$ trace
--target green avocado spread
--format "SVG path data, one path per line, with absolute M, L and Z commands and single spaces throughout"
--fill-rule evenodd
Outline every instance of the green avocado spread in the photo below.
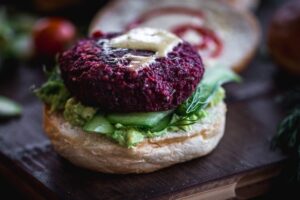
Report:
M 96 113 L 97 111 L 97 109 L 92 107 L 85 106 L 83 105 L 74 98 L 69 98 L 66 102 L 64 108 L 63 115 L 66 120 L 72 125 L 74 126 L 78 126 L 82 127 L 85 124 L 90 120 L 91 120 Z
M 125 147 L 132 148 L 147 138 L 151 138 L 161 136 L 165 134 L 169 131 L 186 131 L 190 129 L 193 124 L 198 122 L 207 116 L 207 109 L 218 104 L 225 98 L 225 92 L 221 85 L 230 81 L 240 81 L 239 77 L 231 71 L 223 68 L 213 68 L 207 69 L 203 79 L 199 84 L 194 93 L 183 103 L 174 110 L 158 112 L 136 113 L 107 113 L 101 112 L 101 109 L 84 105 L 71 96 L 64 85 L 57 67 L 50 75 L 47 82 L 43 84 L 40 88 L 34 91 L 38 97 L 50 107 L 50 112 L 62 112 L 65 119 L 73 126 L 81 127 L 85 132 L 104 135 L 114 141 Z

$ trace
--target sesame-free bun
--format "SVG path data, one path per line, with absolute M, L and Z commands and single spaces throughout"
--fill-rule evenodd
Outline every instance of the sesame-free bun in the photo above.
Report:
M 65 121 L 61 113 L 50 113 L 46 106 L 44 110 L 44 128 L 55 149 L 60 155 L 76 165 L 82 167 L 92 170 L 107 173 L 117 173 L 121 174 L 132 173 L 146 173 L 154 171 L 182 162 L 206 155 L 212 151 L 217 145 L 222 137 L 224 132 L 226 108 L 225 104 L 222 102 L 217 105 L 208 109 L 208 115 L 202 121 L 192 125 L 190 131 L 186 132 L 182 131 L 170 132 L 165 135 L 146 140 L 133 148 L 127 148 L 120 145 L 99 134 L 89 133 L 84 132 L 80 128 L 72 127 L 69 123 Z
M 88 30 L 90 34 L 98 30 L 105 32 L 121 32 L 125 30 L 127 25 L 131 23 L 144 13 L 150 13 L 157 9 L 169 7 L 181 7 L 191 9 L 202 12 L 204 17 L 203 25 L 213 31 L 220 39 L 223 45 L 223 49 L 219 57 L 212 59 L 204 53 L 200 53 L 206 67 L 220 66 L 234 69 L 235 71 L 240 72 L 246 67 L 253 57 L 257 48 L 260 38 L 260 29 L 256 18 L 250 11 L 238 9 L 223 0 L 190 0 L 186 1 L 182 0 L 162 0 L 158 1 L 154 0 L 116 0 L 112 1 L 98 12 L 93 19 Z M 186 24 L 198 24 L 197 20 L 184 17 L 179 15 L 171 17 L 162 21 L 160 17 L 140 24 L 141 27 L 150 27 L 171 30 L 177 25 Z M 193 36 L 185 36 L 189 37 Z
M 260 0 L 224 0 L 226 1 L 237 8 L 240 9 L 244 10 L 249 9 L 255 9 L 258 5 L 260 2 Z

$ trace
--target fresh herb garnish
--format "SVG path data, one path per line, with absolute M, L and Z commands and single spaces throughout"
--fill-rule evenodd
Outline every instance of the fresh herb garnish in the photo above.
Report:
M 300 88 L 291 91 L 286 94 L 284 98 L 281 99 L 282 105 L 283 103 L 284 108 L 288 108 L 290 111 L 288 115 L 282 120 L 278 127 L 277 132 L 273 139 L 272 144 L 273 148 L 279 147 L 284 153 L 287 153 L 290 157 L 288 165 L 290 167 L 284 172 L 290 181 L 300 184 Z
M 234 81 L 238 82 L 242 79 L 230 70 L 223 68 L 208 68 L 205 73 L 204 77 L 202 81 L 198 86 L 193 94 L 181 105 L 179 107 L 176 112 L 180 114 L 181 115 L 186 115 L 190 116 L 196 114 L 201 110 L 206 108 L 210 102 L 221 86 L 223 84 L 227 82 Z
M 300 107 L 297 107 L 288 114 L 279 125 L 278 129 L 277 134 L 274 139 L 275 145 L 279 147 L 284 151 L 288 153 L 294 154 L 300 158 Z
M 213 101 L 214 103 L 214 98 L 218 98 L 223 99 L 225 95 L 224 91 L 221 86 L 222 84 L 233 81 L 239 82 L 241 79 L 240 77 L 230 70 L 226 69 L 222 67 L 216 68 L 208 68 L 206 71 L 203 79 L 196 89 L 194 93 L 182 104 L 176 109 L 176 115 L 174 115 L 172 120 L 170 126 L 175 126 L 183 128 L 190 125 L 194 123 L 205 116 L 205 110 Z

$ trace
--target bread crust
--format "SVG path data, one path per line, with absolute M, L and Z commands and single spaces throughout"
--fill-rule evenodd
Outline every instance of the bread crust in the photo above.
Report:
M 191 130 L 187 132 L 180 131 L 176 132 L 170 132 L 164 136 L 148 139 L 133 148 L 129 148 L 123 147 L 118 144 L 99 134 L 87 133 L 76 127 L 72 127 L 69 123 L 64 120 L 62 115 L 58 113 L 51 113 L 45 106 L 44 113 L 44 129 L 55 149 L 60 155 L 76 165 L 82 167 L 99 172 L 124 174 L 131 173 L 146 173 L 154 171 L 182 162 L 206 155 L 212 151 L 217 145 L 222 137 L 224 132 L 226 108 L 225 104 L 222 102 L 208 110 L 208 117 L 192 126 Z
M 230 68 L 237 72 L 240 72 L 244 70 L 254 56 L 260 40 L 261 32 L 257 19 L 250 11 L 237 9 L 222 0 L 217 1 L 197 0 L 190 0 L 189 4 L 196 4 L 191 8 L 201 8 L 205 15 L 208 15 L 208 20 L 207 25 L 218 34 L 223 36 L 222 40 L 224 44 L 224 54 L 217 59 L 217 66 L 222 65 Z M 174 0 L 163 0 L 154 3 L 150 0 L 146 1 L 140 0 L 114 0 L 98 12 L 93 19 L 89 28 L 89 33 L 91 34 L 96 30 L 109 31 L 122 31 L 123 25 L 132 21 L 149 7 L 153 9 L 168 5 L 168 4 L 181 6 L 182 5 L 189 7 L 186 1 Z M 127 12 L 127 7 L 133 7 L 132 12 Z M 216 64 L 212 64 L 206 63 L 207 66 Z M 138 6 L 132 6 L 134 5 L 140 5 Z

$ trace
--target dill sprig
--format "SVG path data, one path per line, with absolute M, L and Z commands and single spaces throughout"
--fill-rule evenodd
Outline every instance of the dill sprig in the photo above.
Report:
M 220 86 L 220 84 L 216 83 L 212 85 L 202 84 L 199 85 L 196 90 L 191 97 L 186 100 L 179 108 L 180 112 L 184 112 L 185 115 L 192 115 L 196 113 L 201 109 L 202 109 L 206 108 L 214 95 Z
M 298 108 L 293 109 L 283 120 L 279 125 L 278 127 L 277 134 L 274 138 L 274 142 L 275 142 L 273 145 L 280 147 L 284 152 L 289 153 L 295 154 L 299 156 L 300 156 L 300 152 L 298 152 L 298 151 L 300 147 L 300 107 L 296 107 Z
M 280 122 L 278 126 L 277 133 L 274 137 L 272 143 L 272 148 L 280 148 L 283 152 L 288 154 L 290 157 L 290 161 L 288 165 L 291 166 L 283 173 L 285 173 L 289 181 L 294 182 L 297 184 L 300 184 L 300 88 L 296 88 L 286 93 L 286 94 L 281 100 L 283 107 L 290 110 L 286 117 Z
M 169 127 L 176 127 L 183 128 L 191 125 L 195 123 L 200 119 L 206 116 L 206 113 L 203 109 L 202 112 L 197 113 L 197 115 L 192 115 L 190 114 L 185 116 L 181 116 L 176 114 L 174 114 L 169 125 Z
M 240 82 L 241 78 L 233 72 L 230 70 L 222 68 L 208 68 L 206 71 L 203 79 L 196 89 L 194 93 L 182 104 L 180 105 L 176 111 L 178 113 L 183 116 L 190 116 L 196 114 L 201 110 L 206 108 L 209 104 L 214 96 L 217 92 L 221 85 L 228 82 Z
M 230 70 L 226 69 L 222 67 L 218 68 L 208 68 L 206 71 L 203 79 L 194 92 L 188 99 L 177 108 L 175 112 L 176 114 L 171 121 L 170 126 L 185 127 L 193 124 L 202 118 L 206 116 L 206 112 L 205 111 L 210 105 L 214 105 L 214 101 L 218 102 L 224 98 L 224 91 L 221 87 L 221 85 L 228 82 L 233 82 L 231 81 L 237 82 L 242 81 L 240 77 Z

